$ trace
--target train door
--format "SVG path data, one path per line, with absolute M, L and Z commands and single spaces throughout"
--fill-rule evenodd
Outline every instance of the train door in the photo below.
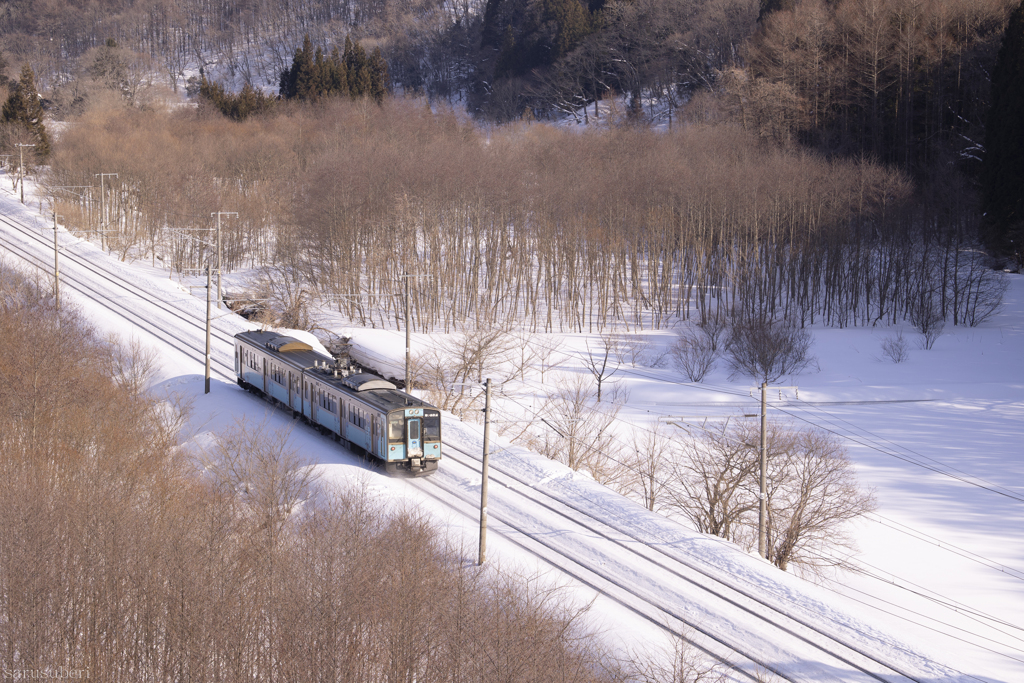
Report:
M 423 452 L 422 443 L 422 436 L 421 432 L 422 422 L 421 418 L 408 418 L 407 423 L 408 457 L 413 458 L 422 457 Z
M 378 448 L 378 438 L 380 431 L 378 423 L 378 419 L 376 416 L 372 416 L 371 421 L 371 453 L 378 456 L 380 452 Z
M 310 418 L 310 412 L 306 409 L 310 402 L 310 384 L 306 379 L 304 375 L 302 379 L 301 410 L 302 414 Z

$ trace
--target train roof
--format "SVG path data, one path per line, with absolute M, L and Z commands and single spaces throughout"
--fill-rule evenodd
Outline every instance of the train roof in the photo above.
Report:
M 411 407 L 434 407 L 420 399 L 397 389 L 393 383 L 377 376 L 367 373 L 334 376 L 333 369 L 334 359 L 313 349 L 310 345 L 297 339 L 274 332 L 249 331 L 237 333 L 235 337 L 268 350 L 296 369 L 304 370 L 309 375 L 343 393 L 357 395 L 360 399 L 385 411 Z

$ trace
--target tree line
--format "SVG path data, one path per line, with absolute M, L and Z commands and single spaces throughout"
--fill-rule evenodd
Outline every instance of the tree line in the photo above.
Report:
M 31 62 L 54 110 L 64 115 L 81 111 L 95 84 L 103 83 L 135 106 L 145 106 L 152 74 L 162 70 L 176 89 L 187 69 L 213 68 L 246 84 L 237 95 L 223 90 L 207 70 L 208 83 L 195 85 L 205 98 L 230 116 L 245 117 L 270 107 L 262 89 L 275 86 L 283 96 L 313 101 L 335 94 L 368 95 L 379 102 L 391 83 L 399 92 L 427 94 L 431 99 L 463 100 L 475 116 L 496 121 L 567 116 L 585 120 L 603 116 L 642 123 L 730 122 L 773 144 L 809 146 L 830 158 L 865 158 L 902 170 L 914 180 L 924 203 L 952 192 L 968 203 L 977 203 L 979 182 L 984 205 L 975 215 L 989 249 L 1003 255 L 1020 254 L 1020 225 L 1013 180 L 1021 174 L 1014 139 L 1020 96 L 1012 65 L 1021 49 L 1012 42 L 1002 70 L 995 68 L 1002 40 L 1020 33 L 1005 30 L 1017 0 L 836 0 L 806 0 L 757 3 L 753 0 L 592 0 L 490 0 L 486 3 L 409 0 L 385 5 L 354 0 L 303 0 L 283 12 L 277 3 L 239 3 L 233 0 L 196 4 L 191 0 L 149 0 L 125 6 L 54 3 L 30 10 L 27 3 L 13 3 L 0 32 L 13 63 Z M 615 115 L 616 94 L 626 96 L 626 110 Z M 101 10 L 104 21 L 84 20 Z M 359 41 L 375 46 L 367 55 Z
M 297 48 L 290 68 L 281 72 L 279 86 L 279 98 L 315 103 L 325 98 L 348 95 L 354 98 L 368 96 L 380 105 L 389 91 L 390 81 L 387 65 L 377 47 L 368 58 L 359 42 L 346 37 L 343 53 L 335 45 L 329 56 L 325 56 L 322 48 L 313 49 L 311 41 L 307 34 L 301 47 Z M 243 120 L 249 116 L 268 114 L 276 102 L 275 98 L 245 83 L 237 94 L 229 92 L 222 84 L 207 79 L 204 73 L 201 77 L 198 94 L 202 104 L 213 106 L 226 116 L 236 120 Z
M 369 96 L 380 105 L 388 91 L 390 79 L 386 63 L 378 46 L 368 57 L 359 42 L 346 36 L 343 53 L 335 45 L 328 57 L 319 46 L 314 51 L 308 35 L 303 40 L 302 47 L 296 50 L 291 67 L 281 73 L 279 89 L 281 98 L 315 102 L 323 98 L 347 95 L 352 97 Z
M 432 277 L 412 287 L 412 324 L 419 330 L 445 330 L 483 325 L 521 325 L 536 331 L 598 331 L 616 327 L 659 328 L 722 311 L 734 319 L 777 320 L 838 326 L 892 324 L 931 310 L 956 325 L 977 325 L 998 307 L 1001 280 L 978 249 L 973 209 L 965 188 L 953 186 L 944 196 L 920 198 L 906 175 L 869 162 L 830 161 L 801 151 L 759 146 L 755 136 L 731 126 L 694 126 L 664 134 L 631 128 L 580 135 L 542 126 L 485 133 L 449 114 L 436 115 L 414 104 L 396 100 L 381 106 L 342 99 L 312 109 L 300 106 L 237 123 L 194 113 L 145 113 L 128 110 L 98 110 L 64 133 L 46 181 L 53 186 L 90 186 L 95 172 L 119 172 L 101 205 L 97 187 L 81 196 L 54 189 L 51 196 L 70 229 L 93 237 L 103 223 L 109 248 L 125 257 L 152 258 L 178 271 L 202 266 L 207 256 L 200 238 L 215 210 L 239 211 L 224 229 L 224 268 L 259 268 L 266 290 L 288 307 L 298 298 L 321 296 L 358 325 L 403 326 L 404 272 L 430 272 Z

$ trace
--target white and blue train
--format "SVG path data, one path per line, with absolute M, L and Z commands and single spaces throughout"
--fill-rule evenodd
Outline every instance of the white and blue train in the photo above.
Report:
M 294 416 L 302 416 L 310 423 L 383 463 L 388 474 L 406 471 L 416 475 L 428 474 L 436 470 L 441 457 L 441 423 L 439 410 L 427 403 L 398 389 L 390 382 L 374 375 L 363 373 L 349 374 L 346 368 L 339 368 L 333 358 L 316 351 L 309 345 L 297 339 L 271 332 L 250 331 L 235 334 L 235 366 L 238 385 L 292 411 Z

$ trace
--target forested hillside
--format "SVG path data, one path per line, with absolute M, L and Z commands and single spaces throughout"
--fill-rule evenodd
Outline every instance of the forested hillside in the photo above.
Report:
M 240 217 L 227 228 L 227 268 L 265 267 L 261 287 L 276 291 L 287 308 L 322 294 L 363 324 L 398 324 L 395 303 L 402 271 L 450 257 L 453 264 L 416 294 L 416 324 L 423 329 L 474 320 L 544 329 L 603 329 L 623 322 L 658 327 L 715 309 L 736 317 L 847 325 L 943 320 L 975 325 L 996 309 L 1003 286 L 986 254 L 1019 255 L 1020 215 L 1012 201 L 1020 156 L 1006 155 L 1000 169 L 981 174 L 986 133 L 1010 150 L 1021 124 L 1012 114 L 1021 85 L 1013 76 L 1013 43 L 999 55 L 1014 0 L 686 0 L 422 2 L 153 2 L 109 3 L 6 3 L 1 19 L 7 62 L 30 64 L 52 116 L 75 119 L 48 160 L 51 187 L 91 186 L 97 172 L 115 173 L 107 193 L 53 191 L 55 207 L 73 229 L 94 233 L 123 256 L 159 257 L 179 269 L 199 266 L 197 242 L 180 236 L 206 227 L 211 210 L 237 209 Z M 560 118 L 607 123 L 584 136 L 540 127 L 482 129 L 401 99 L 412 92 L 464 103 L 480 122 Z M 198 111 L 169 112 L 152 97 L 154 73 L 171 89 L 201 66 Z M 7 147 L 34 138 L 42 150 L 24 112 L 5 117 Z M 1001 206 L 982 218 L 980 181 L 1005 189 L 984 195 Z M 1009 95 L 990 118 L 994 72 Z M 34 101 L 12 83 L 12 100 Z

